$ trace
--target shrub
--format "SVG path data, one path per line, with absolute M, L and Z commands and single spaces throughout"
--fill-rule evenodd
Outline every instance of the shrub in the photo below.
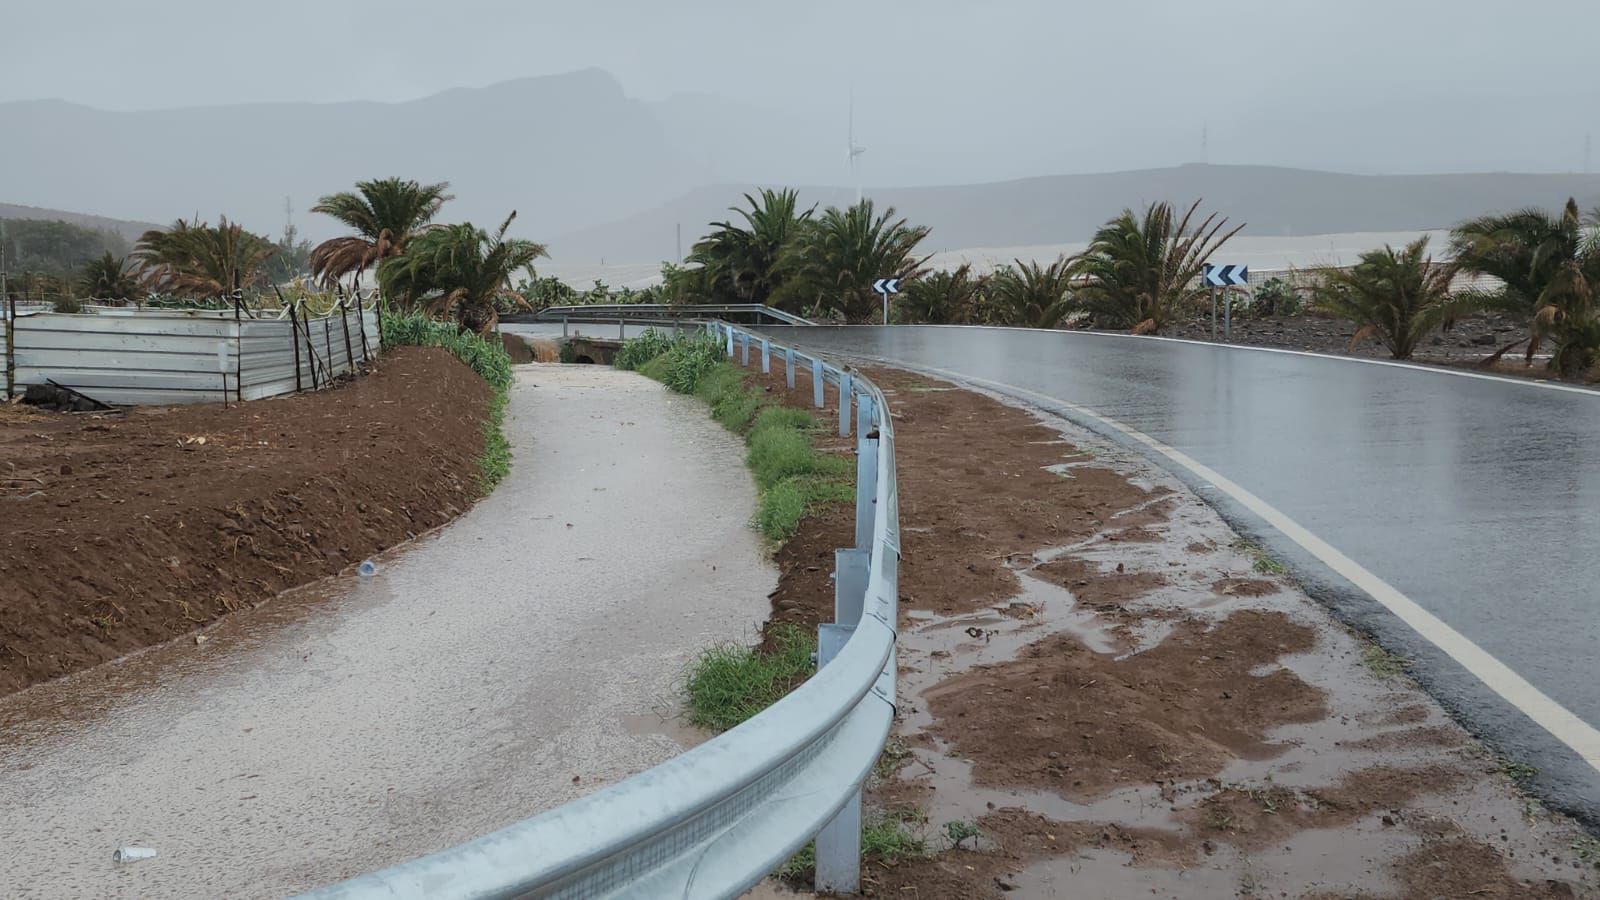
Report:
M 618 351 L 613 361 L 614 368 L 631 371 L 638 370 L 641 366 L 671 350 L 675 344 L 674 338 L 665 333 L 650 329 L 639 336 L 625 342 Z
M 1268 279 L 1255 289 L 1249 308 L 1256 314 L 1263 316 L 1294 316 L 1302 310 L 1304 303 L 1297 289 L 1282 279 L 1274 277 Z

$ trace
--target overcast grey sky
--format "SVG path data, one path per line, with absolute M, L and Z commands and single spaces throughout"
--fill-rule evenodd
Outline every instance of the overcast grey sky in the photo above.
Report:
M 790 117 L 842 146 L 846 99 L 854 84 L 860 141 L 871 148 L 870 182 L 954 182 L 1200 161 L 1204 128 L 1211 162 L 1276 164 L 1369 172 L 1583 169 L 1585 135 L 1600 128 L 1600 80 L 1595 69 L 1600 3 L 1595 0 L 1211 0 L 1101 0 L 1001 0 L 997 2 L 818 0 L 780 4 L 733 0 L 603 0 L 562 2 L 280 0 L 249 4 L 202 0 L 6 2 L 0 29 L 0 101 L 57 98 L 117 110 L 266 101 L 408 100 L 451 88 L 597 66 L 612 72 L 632 97 L 655 101 L 683 92 L 707 93 Z M 759 160 L 713 161 L 730 178 L 799 179 L 810 172 L 760 172 Z

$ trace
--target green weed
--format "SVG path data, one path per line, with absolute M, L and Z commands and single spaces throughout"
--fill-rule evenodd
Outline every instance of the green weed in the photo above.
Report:
M 1574 839 L 1571 843 L 1571 848 L 1577 855 L 1580 861 L 1600 867 L 1600 840 L 1588 835 Z
M 921 826 L 927 818 L 914 809 L 906 812 L 887 814 L 864 821 L 862 831 L 862 855 L 865 860 L 892 862 L 903 859 L 927 856 L 926 840 L 906 827 L 909 824 Z M 780 879 L 792 882 L 805 881 L 815 869 L 815 843 L 809 843 L 774 873 Z
M 1366 648 L 1362 654 L 1362 664 L 1375 675 L 1381 678 L 1390 678 L 1402 674 L 1411 661 L 1404 658 L 1393 655 L 1375 644 Z
M 781 543 L 795 534 L 802 519 L 817 504 L 827 502 L 847 502 L 854 499 L 854 489 L 849 483 L 833 478 L 808 475 L 785 478 L 760 494 L 753 524 L 762 535 L 772 541 Z
M 1502 766 L 1502 771 L 1514 781 L 1521 782 L 1530 780 L 1537 775 L 1537 769 L 1530 764 L 1518 761 L 1504 760 Z
M 721 644 L 703 651 L 692 667 L 685 684 L 690 723 L 721 732 L 734 727 L 765 709 L 809 676 L 814 669 L 815 638 L 800 627 L 777 623 L 768 630 L 771 648 L 747 647 L 732 643 Z
M 944 832 L 951 842 L 952 849 L 959 849 L 964 841 L 980 837 L 982 832 L 976 823 L 968 820 L 955 820 L 944 823 Z

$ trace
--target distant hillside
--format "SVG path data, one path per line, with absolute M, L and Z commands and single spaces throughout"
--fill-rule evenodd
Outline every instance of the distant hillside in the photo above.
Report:
M 222 213 L 258 232 L 276 235 L 283 228 L 285 196 L 291 199 L 303 235 L 316 241 L 339 232 L 335 221 L 305 213 L 319 196 L 350 188 L 356 180 L 394 175 L 450 183 L 457 199 L 446 207 L 444 216 L 493 228 L 513 208 L 520 212 L 514 231 L 535 238 L 624 216 L 663 202 L 710 178 L 672 149 L 647 105 L 627 98 L 612 75 L 593 69 L 561 75 L 515 80 L 477 89 L 456 89 L 411 102 L 274 103 L 114 113 L 56 100 L 0 103 L 6 165 L 0 168 L 0 196 L 12 202 L 59 208 L 92 209 L 104 215 L 164 221 L 197 215 L 214 223 Z
M 63 221 L 79 227 L 116 233 L 131 243 L 149 229 L 160 227 L 154 223 L 114 219 L 96 215 L 5 203 L 0 203 L 0 219 L 25 219 L 55 221 Z
M 1189 165 L 1173 168 L 1081 175 L 1049 176 L 988 184 L 871 189 L 867 195 L 932 230 L 927 250 L 1055 244 L 1086 240 L 1098 226 L 1124 208 L 1164 199 L 1183 204 L 1203 198 L 1205 210 L 1219 211 L 1254 235 L 1300 235 L 1444 228 L 1472 215 L 1536 205 L 1555 208 L 1574 195 L 1586 210 L 1600 205 L 1600 175 L 1484 174 L 1366 176 L 1270 167 Z M 685 252 L 711 221 L 724 219 L 749 185 L 701 187 L 649 212 L 549 239 L 553 258 L 562 263 L 649 262 L 676 258 L 676 226 L 681 225 Z M 844 188 L 800 188 L 804 203 L 849 204 L 855 193 Z

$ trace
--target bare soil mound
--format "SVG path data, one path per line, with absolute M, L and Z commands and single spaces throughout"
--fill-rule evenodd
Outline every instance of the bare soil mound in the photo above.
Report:
M 330 390 L 224 408 L 216 405 L 137 409 L 115 414 L 31 414 L 0 417 L 0 635 L 0 694 L 15 691 L 181 635 L 242 606 L 258 604 L 283 590 L 332 574 L 377 552 L 444 523 L 470 506 L 479 494 L 474 458 L 483 450 L 482 426 L 492 392 L 482 379 L 441 349 L 403 348 L 385 355 L 371 374 Z

